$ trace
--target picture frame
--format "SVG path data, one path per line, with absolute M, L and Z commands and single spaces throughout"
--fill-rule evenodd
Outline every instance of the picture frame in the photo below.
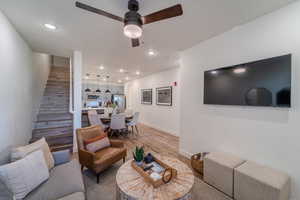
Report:
M 152 95 L 153 97 L 152 93 L 152 89 L 142 89 L 141 92 L 141 104 L 152 105 Z
M 156 88 L 156 103 L 157 105 L 166 106 L 172 106 L 172 86 L 166 86 L 168 87 L 164 87 Z

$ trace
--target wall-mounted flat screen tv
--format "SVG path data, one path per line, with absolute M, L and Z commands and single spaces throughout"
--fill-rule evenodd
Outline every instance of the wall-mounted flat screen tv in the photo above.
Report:
M 291 95 L 291 54 L 252 62 L 206 71 L 204 73 L 204 104 L 231 105 L 261 106 L 282 107 L 291 107 L 291 103 L 290 99 Z

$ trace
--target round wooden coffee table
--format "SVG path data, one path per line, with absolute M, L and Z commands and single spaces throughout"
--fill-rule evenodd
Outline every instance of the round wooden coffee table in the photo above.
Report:
M 194 176 L 192 170 L 185 164 L 177 159 L 163 156 L 160 156 L 159 159 L 176 169 L 178 173 L 177 177 L 167 184 L 165 184 L 157 188 L 155 188 L 150 184 L 146 182 L 142 176 L 131 167 L 131 160 L 122 165 L 118 171 L 116 176 L 117 188 L 117 199 L 120 200 L 171 200 L 175 199 L 184 200 L 191 200 L 192 198 L 191 190 L 193 186 L 194 182 Z

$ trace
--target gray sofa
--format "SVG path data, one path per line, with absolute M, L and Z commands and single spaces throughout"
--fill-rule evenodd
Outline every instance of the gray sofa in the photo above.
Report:
M 50 172 L 50 176 L 48 180 L 40 185 L 40 186 L 27 195 L 24 200 L 85 200 L 85 191 L 84 184 L 79 163 L 76 159 L 70 161 L 70 156 L 69 151 L 61 151 L 53 153 L 54 158 L 55 162 L 55 166 Z M 0 195 L 0 200 L 4 200 L 12 199 L 12 197 L 9 197 L 9 191 L 3 191 L 3 185 L 1 190 L 0 188 L 0 193 L 4 194 L 5 192 L 6 197 Z

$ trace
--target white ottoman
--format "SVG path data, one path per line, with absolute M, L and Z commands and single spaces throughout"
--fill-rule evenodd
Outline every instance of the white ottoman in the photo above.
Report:
M 250 161 L 248 161 L 243 164 L 235 169 L 234 184 L 234 196 L 236 200 L 288 200 L 290 192 L 290 179 L 288 175 L 284 173 L 274 169 L 264 166 L 255 163 Z
M 220 190 L 230 196 L 233 197 L 233 185 L 234 177 L 233 179 L 234 168 L 235 168 L 245 162 L 246 161 L 242 159 L 233 155 L 227 153 L 217 152 L 212 152 L 207 155 L 204 159 L 204 181 Z

